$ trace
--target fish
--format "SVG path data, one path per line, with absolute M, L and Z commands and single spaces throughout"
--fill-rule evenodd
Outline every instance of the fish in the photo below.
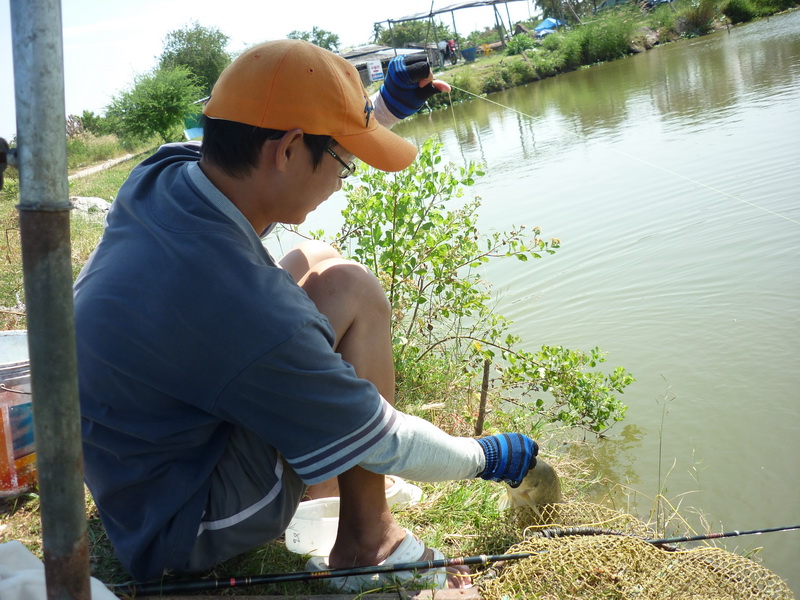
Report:
M 500 509 L 531 508 L 541 515 L 540 507 L 563 502 L 562 490 L 560 479 L 554 468 L 542 459 L 537 459 L 535 467 L 530 470 L 516 489 L 506 485 L 506 494 L 500 501 Z

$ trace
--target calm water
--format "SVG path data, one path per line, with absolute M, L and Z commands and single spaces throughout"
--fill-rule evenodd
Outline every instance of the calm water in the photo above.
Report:
M 646 517 L 659 486 L 659 464 L 667 498 L 701 512 L 714 531 L 800 525 L 800 143 L 800 11 L 712 35 L 664 46 L 634 57 L 560 76 L 490 97 L 513 110 L 478 100 L 397 126 L 398 133 L 418 142 L 437 131 L 445 145 L 447 158 L 459 164 L 469 159 L 487 164 L 488 175 L 469 191 L 482 197 L 483 229 L 502 229 L 518 222 L 541 226 L 544 235 L 560 237 L 564 246 L 557 254 L 536 262 L 489 266 L 487 276 L 502 295 L 500 307 L 532 349 L 544 343 L 587 349 L 597 345 L 609 352 L 608 366 L 624 365 L 637 379 L 624 397 L 630 407 L 627 416 L 595 450 L 597 470 L 630 491 L 636 509 Z M 741 552 L 760 547 L 764 564 L 788 581 L 797 595 L 800 590 L 800 531 L 736 538 L 726 545 Z M 327 214 L 308 225 L 333 230 Z

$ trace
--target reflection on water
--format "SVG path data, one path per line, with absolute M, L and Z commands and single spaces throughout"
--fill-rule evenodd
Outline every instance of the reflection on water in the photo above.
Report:
M 622 486 L 626 488 L 639 484 L 641 480 L 636 468 L 636 457 L 641 448 L 645 432 L 639 427 L 633 424 L 626 424 L 617 431 L 613 440 L 602 439 L 598 440 L 591 439 L 588 443 L 582 440 L 577 440 L 565 443 L 565 448 L 569 454 L 585 463 L 597 479 L 589 491 L 589 500 L 601 501 L 607 495 Z
M 564 145 L 580 144 L 594 135 L 616 135 L 619 127 L 647 112 L 664 124 L 677 119 L 681 128 L 692 127 L 703 128 L 733 110 L 739 102 L 755 94 L 760 95 L 757 102 L 766 103 L 794 88 L 800 75 L 800 36 L 797 31 L 796 14 L 732 31 L 661 47 L 629 58 L 543 80 L 526 86 L 491 95 L 491 101 L 517 111 L 499 109 L 494 103 L 475 101 L 419 119 L 417 123 L 400 124 L 396 131 L 421 144 L 434 129 L 449 138 L 448 133 L 454 133 L 460 149 L 477 150 L 479 161 L 488 163 L 493 149 L 484 147 L 484 138 L 493 139 L 495 131 L 516 132 L 521 157 L 531 158 L 541 138 L 549 139 L 548 131 L 540 129 L 537 119 L 546 118 L 550 127 L 556 121 L 558 148 L 565 151 Z M 423 127 L 418 126 L 420 120 L 428 121 Z
M 513 224 L 541 225 L 545 237 L 558 236 L 564 244 L 556 255 L 525 264 L 489 264 L 485 274 L 503 294 L 499 306 L 529 345 L 556 344 L 585 349 L 599 346 L 609 352 L 609 368 L 621 364 L 638 379 L 622 398 L 630 407 L 624 426 L 592 448 L 593 463 L 601 477 L 632 488 L 640 498 L 653 498 L 666 485 L 666 496 L 697 508 L 715 529 L 751 529 L 786 525 L 798 521 L 800 424 L 800 144 L 800 10 L 712 35 L 664 46 L 630 58 L 571 73 L 491 96 L 501 106 L 478 100 L 399 124 L 395 131 L 419 143 L 436 132 L 445 144 L 446 158 L 460 164 L 469 160 L 487 164 L 487 174 L 467 194 L 482 196 L 481 229 L 507 229 Z M 744 551 L 763 544 L 762 560 L 800 592 L 800 533 L 790 532 L 734 541 L 727 546 Z M 670 398 L 668 414 L 662 418 L 664 398 Z

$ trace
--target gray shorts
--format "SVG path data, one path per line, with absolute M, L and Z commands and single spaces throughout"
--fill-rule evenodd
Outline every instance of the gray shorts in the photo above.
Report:
M 234 428 L 224 454 L 213 472 L 211 488 L 195 545 L 186 564 L 186 571 L 199 571 L 209 569 L 220 562 L 259 546 L 283 535 L 293 516 L 306 489 L 305 484 L 274 448 L 247 430 Z

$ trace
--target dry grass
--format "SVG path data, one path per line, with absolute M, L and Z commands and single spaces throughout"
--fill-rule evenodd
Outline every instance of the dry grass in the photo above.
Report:
M 16 172 L 12 170 L 6 173 L 3 189 L 0 193 L 0 330 L 26 329 L 22 257 L 17 205 L 19 201 L 19 183 Z M 142 155 L 138 155 L 136 159 L 118 165 L 90 177 L 72 180 L 69 185 L 69 196 L 99 197 L 112 202 L 121 185 Z M 87 216 L 73 212 L 70 220 L 73 279 L 76 277 L 101 238 L 103 230 L 103 219 L 91 215 Z

